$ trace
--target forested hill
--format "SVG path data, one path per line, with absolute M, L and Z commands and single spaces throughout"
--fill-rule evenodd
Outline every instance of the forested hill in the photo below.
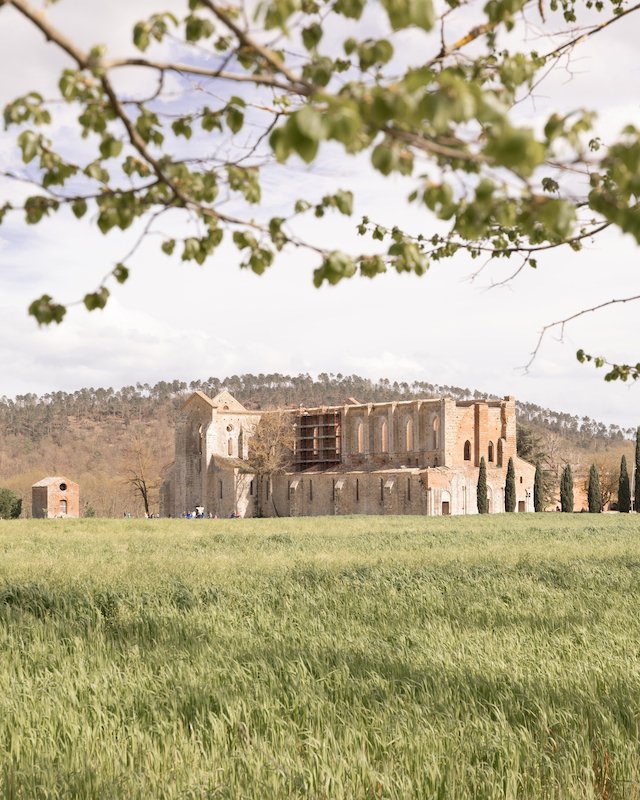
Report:
M 374 381 L 354 375 L 320 374 L 316 380 L 307 374 L 292 376 L 277 374 L 249 374 L 221 379 L 213 377 L 204 380 L 160 382 L 154 385 L 138 384 L 117 389 L 87 388 L 70 393 L 57 392 L 40 396 L 28 394 L 12 398 L 0 397 L 0 435 L 5 436 L 24 436 L 33 443 L 49 435 L 61 434 L 69 427 L 85 421 L 93 424 L 118 420 L 126 424 L 172 416 L 191 393 L 199 390 L 212 397 L 225 387 L 249 409 L 263 409 L 284 406 L 340 405 L 353 396 L 361 402 L 375 402 L 447 396 L 460 400 L 496 399 L 498 397 L 467 388 L 416 381 L 409 383 L 382 379 Z M 594 438 L 619 441 L 634 436 L 634 429 L 605 424 L 589 418 L 553 410 L 519 400 L 517 404 L 519 422 L 542 427 L 565 436 L 578 446 L 592 446 Z
M 131 487 L 131 465 L 143 456 L 148 479 L 155 497 L 165 467 L 173 460 L 174 421 L 179 407 L 193 391 L 200 390 L 212 396 L 225 387 L 251 410 L 285 406 L 342 404 L 351 396 L 364 403 L 448 395 L 457 399 L 495 399 L 491 396 L 471 389 L 423 382 L 400 383 L 382 379 L 376 382 L 356 376 L 321 374 L 316 380 L 308 375 L 259 374 L 201 380 L 161 382 L 154 385 L 140 384 L 119 389 L 87 388 L 72 393 L 56 392 L 40 397 L 32 394 L 0 399 L 0 484 L 20 493 L 26 515 L 30 512 L 30 486 L 46 475 L 64 475 L 80 483 L 83 511 L 93 510 L 101 516 L 119 516 L 125 511 L 141 513 L 140 500 Z M 621 451 L 628 448 L 634 431 L 519 401 L 518 409 L 521 434 L 528 427 L 538 443 L 537 452 L 554 455 L 548 461 L 558 468 L 568 461 L 583 471 L 597 453 L 608 453 L 618 465 Z

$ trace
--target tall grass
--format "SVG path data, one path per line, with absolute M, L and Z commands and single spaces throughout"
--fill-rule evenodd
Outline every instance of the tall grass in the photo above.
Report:
M 0 787 L 2 797 L 35 800 L 106 798 L 488 798 L 640 798 L 640 523 L 636 516 L 507 515 L 467 519 L 369 518 L 186 521 L 108 520 L 0 522 Z

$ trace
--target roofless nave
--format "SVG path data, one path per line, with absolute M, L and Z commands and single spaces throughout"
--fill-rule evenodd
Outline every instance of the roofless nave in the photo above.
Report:
M 293 457 L 284 472 L 259 481 L 248 463 L 252 437 L 261 420 L 274 412 L 248 411 L 226 390 L 212 399 L 197 391 L 185 402 L 176 424 L 176 459 L 167 473 L 161 492 L 161 514 L 175 517 L 202 505 L 206 512 L 220 516 L 274 516 L 372 514 L 460 515 L 477 513 L 476 490 L 481 456 L 486 460 L 489 509 L 492 513 L 504 512 L 505 475 L 509 458 L 513 459 L 516 475 L 517 511 L 533 511 L 534 466 L 517 456 L 515 399 L 510 396 L 498 401 L 458 401 L 448 398 L 362 404 L 352 400 L 343 406 L 285 409 L 294 419 L 295 442 Z

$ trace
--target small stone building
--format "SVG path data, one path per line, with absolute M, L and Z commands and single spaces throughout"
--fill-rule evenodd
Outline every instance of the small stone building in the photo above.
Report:
M 65 477 L 54 476 L 43 479 L 32 486 L 32 518 L 76 518 L 80 517 L 79 504 L 79 485 Z
M 511 396 L 495 401 L 457 401 L 445 398 L 362 404 L 352 400 L 341 406 L 282 409 L 292 417 L 295 433 L 294 453 L 288 469 L 266 481 L 253 473 L 247 460 L 251 438 L 264 413 L 248 411 L 225 390 L 213 399 L 198 391 L 187 400 L 177 420 L 175 462 L 167 472 L 161 491 L 161 515 L 177 517 L 202 505 L 207 513 L 228 517 L 369 514 L 464 515 L 477 513 L 477 484 L 481 457 L 485 457 L 489 513 L 504 513 L 504 491 L 508 461 L 512 458 L 516 476 L 516 511 L 532 512 L 535 467 L 517 456 L 515 399 Z

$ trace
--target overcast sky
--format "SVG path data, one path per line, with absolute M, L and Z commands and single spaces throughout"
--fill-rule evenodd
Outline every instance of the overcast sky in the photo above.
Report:
M 318 290 L 312 287 L 313 259 L 303 251 L 286 254 L 261 278 L 238 269 L 238 252 L 225 244 L 204 268 L 164 257 L 153 240 L 137 254 L 129 283 L 115 288 L 106 310 L 90 314 L 73 307 L 60 327 L 40 329 L 26 311 L 28 303 L 45 292 L 61 299 L 75 298 L 94 288 L 128 249 L 135 232 L 113 232 L 104 238 L 87 218 L 80 222 L 63 213 L 42 225 L 27 228 L 17 216 L 0 226 L 0 396 L 59 390 L 247 373 L 337 372 L 470 387 L 628 426 L 640 423 L 640 387 L 603 383 L 602 372 L 576 364 L 577 347 L 619 360 L 640 361 L 640 305 L 621 307 L 579 320 L 566 329 L 563 343 L 550 334 L 528 373 L 522 371 L 543 325 L 608 299 L 638 293 L 638 249 L 630 238 L 608 232 L 580 253 L 551 252 L 504 287 L 490 288 L 517 266 L 503 261 L 470 280 L 480 264 L 463 257 L 436 265 L 422 278 L 389 274 L 371 280 L 355 279 Z M 404 203 L 412 184 L 401 178 L 382 179 L 361 159 L 346 159 L 336 148 L 328 150 L 314 169 L 297 162 L 267 173 L 263 193 L 265 209 L 272 214 L 296 197 L 348 188 L 355 190 L 356 212 L 352 220 L 330 217 L 304 225 L 308 236 L 336 247 L 352 245 L 352 227 L 362 214 L 389 225 L 399 222 L 413 232 L 433 233 L 435 222 L 428 214 Z M 603 32 L 584 47 L 568 72 L 553 76 L 520 112 L 534 123 L 554 106 L 597 108 L 603 135 L 610 136 L 628 121 L 640 125 L 637 89 L 640 79 L 640 19 L 633 16 Z M 47 91 L 66 62 L 9 8 L 0 9 L 0 105 L 29 89 Z M 60 0 L 50 14 L 86 44 L 107 41 L 114 56 L 128 51 L 132 23 L 158 9 L 154 0 Z M 0 135 L 0 166 L 15 165 L 14 133 Z M 0 181 L 0 204 L 19 190 Z

